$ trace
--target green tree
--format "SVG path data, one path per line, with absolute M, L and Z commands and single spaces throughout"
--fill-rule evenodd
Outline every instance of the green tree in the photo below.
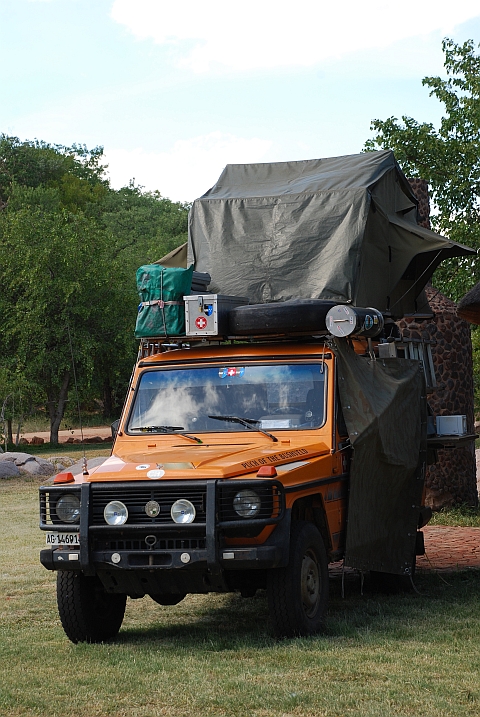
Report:
M 155 260 L 186 240 L 188 206 L 165 199 L 158 192 L 148 193 L 132 184 L 118 191 L 112 190 L 104 175 L 101 147 L 91 151 L 78 145 L 68 148 L 36 141 L 31 142 L 0 135 L 0 279 L 2 286 L 0 297 L 0 343 L 0 398 L 13 394 L 21 386 L 26 401 L 44 401 L 50 418 L 51 442 L 58 443 L 58 430 L 69 400 L 73 406 L 71 341 L 81 398 L 101 398 L 106 416 L 111 416 L 123 400 L 136 350 L 133 332 L 138 301 L 135 284 L 135 270 L 139 265 Z
M 52 145 L 39 140 L 29 141 L 22 141 L 16 137 L 0 134 L 0 200 L 3 204 L 8 200 L 12 186 L 16 184 L 26 187 L 55 187 L 60 188 L 65 179 L 75 177 L 93 187 L 103 186 L 108 188 L 108 182 L 105 177 L 105 167 L 102 163 L 103 153 L 103 148 L 99 147 L 89 150 L 83 145 L 74 145 L 70 147 L 65 147 L 61 145 Z M 69 193 L 66 187 L 67 198 Z
M 94 223 L 80 215 L 57 212 L 45 213 L 27 208 L 14 212 L 4 212 L 1 224 L 3 259 L 1 269 L 2 290 L 10 297 L 11 304 L 3 319 L 3 337 L 7 355 L 18 373 L 26 378 L 30 386 L 37 386 L 44 394 L 50 420 L 51 442 L 58 443 L 58 432 L 68 398 L 72 375 L 71 336 L 76 365 L 84 385 L 88 385 L 95 368 L 95 358 L 106 333 L 112 328 L 107 323 L 109 302 L 116 303 L 119 311 L 123 313 L 122 298 L 115 289 L 116 285 L 109 267 L 108 252 L 104 234 L 95 227 Z
M 188 228 L 188 213 L 190 205 L 172 201 L 163 197 L 159 192 L 146 192 L 132 182 L 127 186 L 115 192 L 110 192 L 102 204 L 101 224 L 115 237 L 114 254 L 123 256 L 125 262 L 132 261 L 136 267 L 142 264 L 155 261 L 186 240 Z
M 424 77 L 423 84 L 444 107 L 444 115 L 437 130 L 431 123 L 420 123 L 408 116 L 403 116 L 400 122 L 395 116 L 384 120 L 374 119 L 370 128 L 377 134 L 364 145 L 367 150 L 392 149 L 404 173 L 409 177 L 420 177 L 429 183 L 432 202 L 435 209 L 431 219 L 434 229 L 456 241 L 476 248 L 480 246 L 480 55 L 476 54 L 473 39 L 460 45 L 447 38 L 442 43 L 445 58 L 446 80 L 439 77 Z M 434 276 L 434 285 L 456 301 L 480 279 L 480 268 L 475 260 L 470 258 L 456 258 L 443 263 Z

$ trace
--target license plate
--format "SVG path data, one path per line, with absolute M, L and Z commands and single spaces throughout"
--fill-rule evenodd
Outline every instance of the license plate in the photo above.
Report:
M 80 543 L 79 538 L 79 533 L 66 533 L 57 532 L 53 533 L 46 533 L 46 544 L 49 545 L 70 546 L 79 547 Z

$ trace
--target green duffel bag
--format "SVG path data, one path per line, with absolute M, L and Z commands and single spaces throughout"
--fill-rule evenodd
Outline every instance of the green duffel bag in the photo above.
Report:
M 140 296 L 135 332 L 135 338 L 141 338 L 167 336 L 180 336 L 185 335 L 185 312 L 183 296 L 190 294 L 192 281 L 193 265 L 189 269 L 177 268 L 167 268 L 157 264 L 141 266 L 136 273 L 137 288 Z

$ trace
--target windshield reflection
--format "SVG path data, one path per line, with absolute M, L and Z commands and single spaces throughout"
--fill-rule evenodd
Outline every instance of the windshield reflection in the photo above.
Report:
M 230 365 L 181 369 L 158 369 L 146 370 L 141 377 L 128 423 L 127 432 L 135 434 L 139 432 L 139 427 L 151 426 L 154 433 L 156 426 L 172 426 L 188 432 L 210 432 L 243 431 L 250 430 L 239 423 L 221 422 L 210 417 L 214 415 L 235 416 L 255 423 L 255 427 L 265 430 L 287 430 L 318 427 L 325 422 L 325 387 L 326 368 L 322 363 L 306 364 Z

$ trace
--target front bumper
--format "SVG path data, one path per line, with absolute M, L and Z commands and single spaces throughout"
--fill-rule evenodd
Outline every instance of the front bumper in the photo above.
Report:
M 41 550 L 40 561 L 48 570 L 77 570 L 89 575 L 97 574 L 111 583 L 111 589 L 128 584 L 130 593 L 139 592 L 152 581 L 151 572 L 162 573 L 163 579 L 182 586 L 192 583 L 201 591 L 226 589 L 226 573 L 241 570 L 260 570 L 285 565 L 288 558 L 289 514 L 285 509 L 285 499 L 282 483 L 272 480 L 224 480 L 218 481 L 137 482 L 133 485 L 122 483 L 86 483 L 68 488 L 80 494 L 81 508 L 79 526 L 62 525 L 55 521 L 55 501 L 60 494 L 67 492 L 67 487 L 41 487 L 40 492 L 41 516 L 41 530 L 79 531 L 79 548 L 63 546 Z M 232 508 L 233 495 L 244 488 L 253 489 L 262 497 L 262 507 L 258 517 L 241 519 Z M 191 524 L 175 524 L 170 516 L 170 507 L 177 498 L 188 498 L 196 505 L 196 518 Z M 122 526 L 108 526 L 103 519 L 104 506 L 112 499 L 124 501 L 129 511 L 129 520 Z M 268 540 L 257 546 L 238 544 L 238 539 L 259 535 L 266 526 L 276 526 Z M 157 518 L 148 518 L 144 509 L 145 503 L 155 499 L 161 508 Z M 234 548 L 227 545 L 228 537 L 237 539 Z

